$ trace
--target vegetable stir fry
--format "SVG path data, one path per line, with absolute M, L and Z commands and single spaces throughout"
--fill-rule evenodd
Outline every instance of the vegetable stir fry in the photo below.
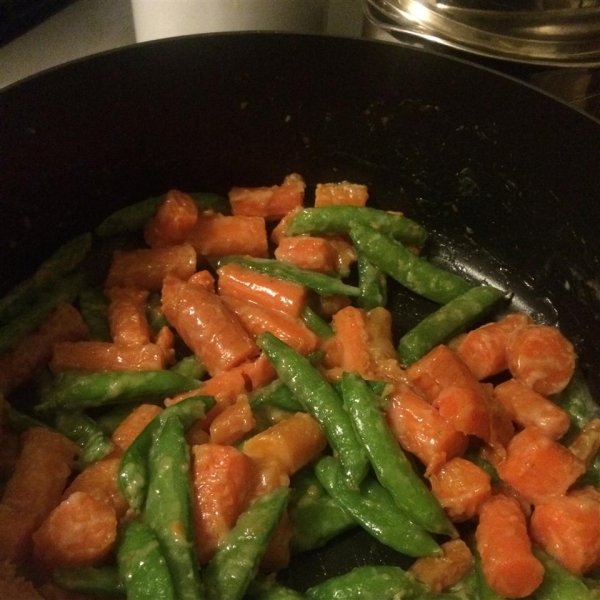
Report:
M 443 269 L 427 256 L 427 231 L 405 215 L 369 207 L 367 186 L 347 182 L 319 184 L 308 193 L 302 176 L 292 173 L 278 186 L 230 189 L 229 198 L 174 190 L 113 213 L 94 230 L 67 243 L 0 301 L 0 598 L 62 600 L 101 598 L 204 600 L 488 599 L 527 598 L 539 600 L 600 598 L 600 418 L 577 366 L 575 348 L 556 327 L 510 311 L 510 292 Z M 285 586 L 285 573 L 293 556 L 321 549 L 349 531 L 363 529 L 398 558 L 387 564 L 356 565 L 348 571 L 299 590 Z M 430 302 L 430 313 L 412 329 L 397 334 L 386 299 L 393 285 Z

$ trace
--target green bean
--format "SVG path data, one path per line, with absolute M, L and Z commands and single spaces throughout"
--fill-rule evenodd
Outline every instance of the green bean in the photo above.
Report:
M 387 282 L 386 275 L 368 259 L 363 255 L 359 255 L 357 264 L 358 270 L 359 287 L 361 291 L 357 301 L 359 306 L 367 311 L 380 306 L 384 306 L 387 302 Z
M 141 404 L 138 402 L 131 402 L 129 403 L 118 404 L 108 410 L 106 410 L 101 414 L 95 416 L 95 421 L 105 435 L 111 436 L 114 431 L 131 412 Z
M 287 504 L 289 493 L 287 488 L 280 487 L 258 498 L 250 506 L 238 519 L 231 531 L 227 533 L 204 571 L 204 579 L 208 600 L 241 600 L 248 586 L 257 573 L 260 561 L 266 550 L 272 535 L 279 522 Z
M 100 341 L 111 342 L 112 340 L 108 318 L 108 300 L 101 291 L 94 288 L 86 288 L 81 293 L 79 297 L 79 309 L 89 329 L 89 336 L 91 340 Z
M 476 548 L 473 549 L 474 563 L 474 567 L 476 579 L 477 596 L 478 600 L 504 600 L 504 597 L 491 588 L 486 579 L 482 569 L 481 558 Z
M 120 578 L 123 582 L 128 600 L 177 600 L 174 584 L 164 555 L 161 550 L 158 538 L 148 526 L 136 521 L 132 521 L 125 527 L 117 552 L 117 559 Z
M 441 304 L 445 304 L 468 291 L 472 286 L 462 278 L 438 267 L 426 260 L 413 254 L 401 244 L 371 227 L 357 224 L 350 229 L 350 235 L 359 253 L 369 260 L 377 267 L 407 288 L 419 295 Z
M 294 590 L 271 581 L 255 579 L 249 584 L 246 597 L 252 600 L 304 600 L 305 597 L 300 593 Z
M 335 501 L 327 492 L 316 476 L 312 465 L 309 465 L 293 476 L 291 484 L 291 495 L 288 509 L 292 533 L 290 541 L 291 552 L 295 554 L 319 548 L 338 535 L 357 526 L 356 520 Z
M 41 412 L 63 409 L 70 410 L 79 410 L 142 399 L 163 398 L 196 389 L 200 386 L 199 382 L 167 370 L 146 371 L 98 372 L 91 373 L 72 371 L 58 373 L 49 386 L 41 391 L 41 402 L 34 408 Z
M 33 275 L 16 286 L 0 299 L 0 323 L 7 323 L 22 313 L 32 304 L 36 304 L 40 294 L 46 294 L 49 288 L 76 268 L 83 260 L 91 248 L 92 236 L 88 232 L 74 238 L 58 248 L 54 254 L 40 265 Z
M 380 566 L 363 566 L 357 567 L 347 573 L 331 578 L 306 590 L 306 596 L 308 600 L 399 600 L 422 600 L 430 596 L 422 585 L 413 576 L 397 566 Z
M 380 409 L 376 398 L 364 380 L 355 373 L 343 373 L 342 384 L 344 404 L 350 415 L 356 432 L 368 453 L 371 463 L 379 481 L 391 494 L 397 505 L 406 513 L 410 520 L 430 532 L 457 536 L 457 532 L 437 500 L 414 469 L 391 432 Z
M 334 333 L 330 325 L 312 309 L 308 306 L 306 306 L 302 314 L 302 318 L 307 327 L 312 330 L 315 334 L 324 339 L 331 337 Z
M 388 491 L 375 478 L 367 477 L 363 483 L 360 491 L 349 489 L 345 482 L 339 461 L 332 457 L 325 457 L 318 462 L 315 468 L 318 479 L 332 497 L 367 531 L 384 544 L 403 554 L 414 557 L 437 555 L 441 553 L 439 545 L 429 533 L 413 523 L 397 505 Z
M 73 302 L 85 285 L 85 276 L 81 273 L 73 273 L 40 290 L 35 302 L 27 307 L 8 323 L 0 327 L 0 354 L 12 348 L 17 344 L 29 333 L 38 327 L 60 304 Z
M 81 466 L 85 466 L 105 457 L 113 451 L 114 445 L 95 421 L 84 413 L 79 411 L 59 411 L 55 417 L 55 423 L 56 429 L 79 446 L 80 450 L 79 454 L 78 461 Z
M 490 462 L 486 460 L 476 451 L 471 450 L 467 450 L 464 456 L 465 459 L 472 462 L 486 472 L 490 477 L 492 483 L 497 484 L 501 482 L 500 478 L 495 467 Z
M 328 206 L 327 207 L 307 208 L 300 211 L 291 219 L 286 228 L 286 235 L 315 234 L 347 234 L 352 227 L 357 224 L 367 225 L 376 229 L 387 235 L 396 239 L 409 246 L 422 246 L 427 238 L 427 233 L 423 227 L 400 213 L 384 211 L 368 207 Z
M 252 393 L 250 399 L 250 405 L 252 409 L 256 409 L 267 404 L 283 410 L 294 412 L 304 412 L 304 407 L 296 398 L 290 389 L 279 378 L 266 385 Z
M 303 286 L 323 296 L 336 295 L 342 295 L 352 297 L 360 296 L 360 288 L 346 284 L 340 279 L 317 272 L 299 268 L 292 264 L 272 259 L 237 256 L 228 256 L 218 261 L 219 266 L 225 264 L 233 262 L 243 267 L 277 278 L 293 282 Z
M 588 385 L 581 371 L 576 370 L 567 386 L 558 396 L 556 401 L 559 406 L 569 413 L 571 421 L 571 428 L 567 435 L 567 439 L 571 437 L 582 429 L 590 420 L 599 416 L 599 407 L 592 396 Z
M 165 199 L 166 195 L 155 197 L 151 197 L 118 210 L 110 215 L 95 229 L 95 233 L 100 237 L 111 236 L 119 234 L 132 233 L 142 230 L 146 222 L 154 216 Z M 227 206 L 226 200 L 222 197 L 216 194 L 210 193 L 192 193 L 190 195 L 200 210 L 213 210 L 221 212 L 226 210 Z
M 149 476 L 148 489 L 143 515 L 146 522 L 157 537 L 170 572 L 177 600 L 200 600 L 204 597 L 194 550 L 191 526 L 191 495 L 189 471 L 190 465 L 189 453 L 184 434 L 184 427 L 179 417 L 171 412 L 161 419 L 160 426 L 154 435 L 148 461 L 148 472 Z
M 207 372 L 206 368 L 194 354 L 183 358 L 170 368 L 171 371 L 192 379 L 200 380 L 205 376 Z
M 51 428 L 47 423 L 40 420 L 15 408 L 10 404 L 7 411 L 7 421 L 12 429 L 18 432 L 22 432 L 33 427 L 40 427 Z
M 453 299 L 433 313 L 429 315 L 401 338 L 399 343 L 398 350 L 399 357 L 405 366 L 412 364 L 436 346 L 462 331 L 480 319 L 492 309 L 505 295 L 502 291 L 490 286 L 478 286 Z
M 345 410 L 339 396 L 317 369 L 312 366 L 308 360 L 269 332 L 260 335 L 257 340 L 259 347 L 263 350 L 274 367 L 280 379 L 289 387 L 296 398 L 304 407 L 321 425 L 330 445 L 337 454 L 342 464 L 346 476 L 352 485 L 359 486 L 369 469 L 369 459 L 354 431 L 350 417 Z
M 152 420 L 135 439 L 122 456 L 117 477 L 120 490 L 130 506 L 137 511 L 141 511 L 147 495 L 149 476 L 147 459 L 155 436 L 166 420 L 172 416 L 178 416 L 185 430 L 198 419 L 204 417 L 207 411 L 214 406 L 214 398 L 210 396 L 195 396 L 183 400 L 170 406 Z
M 80 567 L 78 568 L 65 568 L 54 570 L 52 574 L 53 581 L 59 586 L 65 589 L 84 594 L 96 597 L 112 597 L 120 596 L 125 594 L 125 589 L 117 567 Z

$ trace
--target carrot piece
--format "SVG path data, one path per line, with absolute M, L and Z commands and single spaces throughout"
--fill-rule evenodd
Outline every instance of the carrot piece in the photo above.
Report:
M 326 447 L 326 439 L 320 426 L 311 416 L 305 413 L 294 413 L 294 414 L 252 437 L 245 442 L 242 451 L 259 463 L 272 459 L 279 463 L 283 472 L 290 476 L 318 456 Z
M 317 184 L 315 192 L 315 207 L 331 205 L 340 205 L 365 206 L 368 199 L 368 188 L 364 185 L 345 182 L 333 183 Z
M 161 327 L 155 337 L 154 344 L 161 351 L 163 363 L 166 366 L 174 364 L 175 360 L 175 337 L 171 329 L 167 325 Z
M 9 600 L 48 600 L 45 596 L 41 596 L 35 588 L 32 582 L 18 575 L 16 569 L 16 564 L 7 561 L 0 564 L 0 597 Z
M 77 342 L 61 342 L 55 344 L 52 359 L 49 364 L 50 368 L 54 373 L 73 370 L 92 371 L 158 370 L 165 368 L 165 356 L 162 348 L 155 344 L 150 344 L 130 346 L 120 345 L 108 342 L 84 341 Z
M 566 493 L 568 489 L 585 471 L 585 465 L 566 448 L 550 438 L 541 430 L 534 426 L 530 426 L 515 435 L 508 446 L 506 459 L 496 466 L 500 477 L 528 501 L 534 504 L 539 504 Z
M 0 531 L 2 531 L 2 536 L 0 536 L 0 564 L 4 561 L 8 561 L 16 563 L 22 561 L 27 558 L 30 553 L 32 544 L 32 535 L 39 525 L 39 520 L 35 514 L 30 512 L 26 512 L 6 505 L 0 502 Z
M 487 442 L 491 441 L 492 418 L 488 403 L 482 401 L 482 395 L 478 393 L 472 388 L 464 388 L 452 386 L 442 390 L 433 402 L 433 406 L 438 409 L 441 416 L 457 430 L 467 435 L 473 435 Z
M 275 258 L 281 261 L 290 263 L 300 268 L 323 273 L 332 273 L 336 271 L 338 254 L 335 248 L 326 238 L 307 236 L 291 237 L 283 238 L 280 243 L 274 251 Z
M 475 329 L 464 335 L 457 345 L 456 352 L 460 359 L 466 364 L 477 379 L 482 380 L 502 372 L 508 368 L 507 355 L 507 347 L 514 334 L 531 323 L 529 316 L 519 313 L 509 315 L 495 322 L 486 324 Z
M 144 228 L 144 239 L 151 248 L 182 244 L 196 223 L 198 216 L 198 208 L 191 197 L 187 194 L 178 190 L 169 190 L 166 195 L 165 199 L 158 209 L 156 215 L 147 222 Z
M 527 528 L 525 516 L 516 500 L 500 494 L 492 497 L 482 506 L 476 531 L 477 548 L 481 557 L 482 569 L 487 582 L 494 591 L 507 598 L 523 598 L 534 592 L 541 583 L 544 576 L 544 569 L 541 563 L 533 554 Z
M 509 370 L 514 378 L 541 394 L 546 396 L 558 393 L 564 389 L 574 373 L 576 358 L 573 346 L 556 328 L 543 325 L 531 325 L 517 332 L 509 344 L 507 350 L 507 355 Z
M 150 343 L 150 328 L 145 314 L 146 303 L 150 291 L 132 287 L 113 287 L 105 289 L 105 294 L 109 300 L 108 314 L 111 336 L 116 345 L 138 346 Z
M 336 366 L 340 367 L 342 371 L 351 372 L 356 371 L 364 377 L 371 376 L 374 370 L 370 352 L 370 344 L 366 314 L 365 310 L 349 306 L 340 310 L 333 316 L 332 323 L 334 334 L 333 344 L 337 345 L 338 358 L 339 362 Z
M 385 360 L 396 360 L 397 356 L 392 335 L 392 316 L 390 311 L 383 307 L 376 307 L 366 313 L 366 328 L 369 341 L 369 351 L 374 361 L 378 363 Z
M 256 424 L 248 399 L 246 395 L 241 395 L 234 404 L 226 408 L 218 415 L 215 418 L 210 425 L 210 441 L 217 444 L 228 445 L 234 444 L 240 440 L 243 436 L 254 428 Z
M 227 296 L 256 303 L 266 308 L 278 310 L 296 318 L 300 318 L 305 306 L 307 298 L 307 290 L 302 285 L 278 279 L 240 266 L 234 263 L 230 263 L 219 267 L 218 272 L 218 293 L 223 296 Z
M 404 449 L 413 454 L 428 468 L 426 474 L 435 472 L 442 464 L 454 457 L 461 455 L 467 448 L 467 438 L 441 417 L 437 409 L 405 385 L 398 385 L 389 397 L 389 402 L 386 408 L 386 417 L 393 434 Z
M 264 574 L 275 573 L 287 567 L 291 558 L 291 550 L 290 543 L 293 531 L 291 521 L 287 509 L 283 514 L 275 530 L 272 535 L 266 550 L 261 560 L 259 568 Z
M 307 327 L 302 319 L 294 317 L 280 311 L 267 308 L 255 303 L 227 296 L 220 296 L 222 301 L 236 316 L 246 331 L 254 338 L 267 330 L 302 354 L 306 355 L 315 350 L 318 344 L 318 336 Z
M 353 244 L 349 242 L 347 238 L 343 236 L 328 236 L 328 242 L 333 248 L 335 253 L 336 271 L 345 276 L 349 271 L 352 264 L 356 262 L 358 257 L 356 249 Z
M 569 450 L 576 456 L 585 463 L 588 469 L 600 449 L 600 418 L 595 418 L 584 425 L 580 432 L 576 435 L 569 445 Z
M 194 227 L 187 236 L 187 240 L 194 248 L 200 257 L 217 257 L 235 254 L 259 257 L 266 257 L 268 253 L 268 242 L 265 219 L 261 217 L 245 216 L 225 216 L 219 213 L 207 211 L 200 214 Z
M 114 508 L 84 492 L 75 492 L 57 506 L 48 516 L 33 536 L 35 559 L 44 567 L 51 569 L 65 567 L 77 567 L 94 565 L 106 558 L 114 547 L 117 534 L 117 521 Z
M 515 379 L 510 379 L 494 387 L 495 397 L 504 408 L 515 423 L 524 428 L 532 425 L 536 426 L 552 439 L 558 440 L 566 433 L 570 426 L 570 418 L 567 412 L 548 399 L 534 391 L 529 387 Z
M 188 283 L 194 285 L 198 285 L 202 287 L 211 292 L 216 292 L 215 283 L 215 279 L 209 270 L 202 270 L 195 273 L 188 279 Z
M 74 342 L 84 339 L 88 334 L 88 328 L 78 310 L 68 303 L 57 308 L 40 326 L 37 330 L 27 335 L 16 347 L 0 356 L 0 392 L 7 395 L 20 385 L 28 380 L 51 359 L 54 343 L 70 341 Z
M 286 229 L 288 224 L 294 217 L 302 208 L 300 207 L 296 207 L 288 212 L 271 231 L 271 235 L 270 239 L 277 247 L 286 236 Z
M 585 487 L 535 507 L 530 523 L 531 534 L 534 541 L 572 573 L 581 575 L 600 564 L 600 491 L 591 487 Z
M 226 308 L 217 295 L 199 286 L 189 284 L 169 275 L 165 280 L 162 291 L 162 302 L 164 314 L 186 344 L 206 367 L 211 376 L 232 368 L 257 355 L 259 351 L 256 345 L 230 310 Z
M 63 499 L 66 499 L 76 492 L 85 492 L 90 496 L 110 506 L 114 509 L 118 519 L 122 518 L 128 510 L 128 504 L 121 492 L 117 482 L 117 478 L 121 457 L 110 457 L 92 463 L 79 473 L 66 489 L 63 495 Z
M 233 215 L 262 217 L 268 220 L 278 220 L 292 210 L 303 205 L 306 184 L 301 176 L 295 173 L 286 176 L 282 184 L 278 186 L 250 188 L 234 187 L 230 190 L 228 195 Z
M 248 506 L 256 475 L 256 468 L 252 460 L 234 447 L 208 443 L 194 446 L 192 452 L 193 518 L 197 553 L 200 564 L 206 564 L 214 553 L 219 542 L 235 523 L 238 517 Z
M 118 448 L 124 452 L 141 432 L 156 416 L 162 412 L 162 408 L 156 405 L 150 404 L 142 404 L 137 407 L 126 417 L 122 421 L 113 432 L 111 436 L 111 440 Z
M 119 286 L 132 286 L 153 291 L 157 291 L 161 289 L 164 278 L 169 275 L 185 280 L 189 278 L 196 270 L 197 258 L 196 252 L 192 245 L 187 243 L 179 245 L 159 248 L 145 248 L 128 251 L 114 251 L 105 286 L 109 288 Z
M 421 582 L 433 593 L 440 594 L 459 582 L 472 568 L 474 561 L 472 553 L 466 543 L 460 539 L 456 539 L 440 544 L 443 554 L 435 557 L 422 557 L 417 559 L 408 570 L 417 580 Z
M 431 485 L 432 491 L 453 522 L 460 522 L 468 520 L 476 515 L 483 504 L 491 495 L 491 480 L 489 475 L 482 469 L 473 463 L 460 457 L 454 457 L 430 474 L 429 478 Z
M 318 296 L 317 300 L 318 306 L 317 313 L 326 318 L 331 317 L 344 308 L 351 305 L 350 297 L 343 295 L 329 295 L 327 296 Z

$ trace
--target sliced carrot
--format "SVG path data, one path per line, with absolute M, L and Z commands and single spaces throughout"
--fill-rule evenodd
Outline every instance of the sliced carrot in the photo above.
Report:
M 519 313 L 507 315 L 507 316 L 495 322 L 486 324 L 475 329 L 463 336 L 456 349 L 457 355 L 466 364 L 477 379 L 482 380 L 502 372 L 508 368 L 507 357 L 507 347 L 514 334 L 532 322 L 526 315 Z
M 308 354 L 316 349 L 319 341 L 317 335 L 307 327 L 303 320 L 289 315 L 280 311 L 267 308 L 255 303 L 228 296 L 220 296 L 222 301 L 236 316 L 246 331 L 254 338 L 267 330 L 302 354 Z
M 277 260 L 293 264 L 300 268 L 323 273 L 332 273 L 336 271 L 337 264 L 337 252 L 333 245 L 325 238 L 308 236 L 284 237 L 274 251 L 274 255 Z
M 336 270 L 344 276 L 349 272 L 352 265 L 356 262 L 358 257 L 356 249 L 352 243 L 345 236 L 328 236 L 328 241 L 334 250 L 335 254 Z
M 19 433 L 4 426 L 0 426 L 0 480 L 7 480 L 12 473 L 19 456 L 20 448 Z
M 193 246 L 200 257 L 218 257 L 234 254 L 258 257 L 266 257 L 268 253 L 268 242 L 265 219 L 261 217 L 245 216 L 225 216 L 219 213 L 207 211 L 200 214 L 194 227 L 187 237 L 187 241 Z
M 155 216 L 147 222 L 144 228 L 144 238 L 149 247 L 161 247 L 183 243 L 189 233 L 193 229 L 198 217 L 198 209 L 191 196 L 178 190 L 170 190 L 166 195 Z
M 586 467 L 589 467 L 600 449 L 600 418 L 595 418 L 588 422 L 575 437 L 569 445 L 569 450 L 576 456 L 585 463 Z
M 70 304 L 63 304 L 56 309 L 40 326 L 37 330 L 27 335 L 17 346 L 0 356 L 0 392 L 7 395 L 19 386 L 27 381 L 42 367 L 50 361 L 54 344 L 59 342 L 78 341 L 87 337 L 88 329 L 79 311 Z
M 32 543 L 32 535 L 39 525 L 40 520 L 35 513 L 24 511 L 0 502 L 0 530 L 2 534 L 0 537 L 0 566 L 4 560 L 15 564 L 22 561 L 28 557 L 31 551 Z
M 325 449 L 327 442 L 321 427 L 311 416 L 305 413 L 294 413 L 294 414 L 250 438 L 244 443 L 243 452 L 259 463 L 273 459 L 280 464 L 282 471 L 289 476 L 313 460 Z
M 105 289 L 105 294 L 109 300 L 108 314 L 111 336 L 114 342 L 119 345 L 144 345 L 150 343 L 150 328 L 145 314 L 146 303 L 150 291 L 132 287 L 113 287 Z
M 291 521 L 289 517 L 289 512 L 285 511 L 280 520 L 272 535 L 266 550 L 261 560 L 259 568 L 264 574 L 275 573 L 289 566 L 291 555 L 290 541 L 293 533 Z
M 531 534 L 534 541 L 572 573 L 582 575 L 600 564 L 600 492 L 596 488 L 586 487 L 572 492 L 535 507 L 530 523 Z
M 165 356 L 162 348 L 154 343 L 132 346 L 119 345 L 109 342 L 82 341 L 78 342 L 61 342 L 55 344 L 52 359 L 49 364 L 50 368 L 54 373 L 73 370 L 90 371 L 160 370 L 165 368 Z
M 326 296 L 318 296 L 317 300 L 318 306 L 317 313 L 326 318 L 331 317 L 344 308 L 350 306 L 351 302 L 349 297 L 344 295 L 330 295 Z
M 481 558 L 482 569 L 487 582 L 494 591 L 507 598 L 523 598 L 534 592 L 542 582 L 544 575 L 544 568 L 532 551 L 525 516 L 516 500 L 500 494 L 492 497 L 482 506 L 476 531 L 477 548 Z
M 206 289 L 211 292 L 216 292 L 215 283 L 215 279 L 210 271 L 206 270 L 202 270 L 195 273 L 188 279 L 188 283 L 194 285 L 198 285 Z
M 404 450 L 414 454 L 427 468 L 427 474 L 435 472 L 442 464 L 454 457 L 460 455 L 466 450 L 467 442 L 465 435 L 455 429 L 444 419 L 440 415 L 437 409 L 405 385 L 398 385 L 389 397 L 389 402 L 386 408 L 386 418 L 394 435 Z
M 539 504 L 566 493 L 568 489 L 585 471 L 585 465 L 566 448 L 550 438 L 539 428 L 531 426 L 516 434 L 508 445 L 506 459 L 496 466 L 500 477 L 528 501 L 534 504 Z
M 238 215 L 262 217 L 268 220 L 278 220 L 292 210 L 303 205 L 306 185 L 303 178 L 297 174 L 287 175 L 282 184 L 277 186 L 250 188 L 235 187 L 230 190 L 228 195 L 233 215 Z
M 392 333 L 392 316 L 389 310 L 383 307 L 377 307 L 366 312 L 366 328 L 369 341 L 369 351 L 374 361 L 378 362 L 397 358 L 396 350 L 394 345 Z
M 345 182 L 333 183 L 317 184 L 315 192 L 315 207 L 331 205 L 340 205 L 365 206 L 368 199 L 368 188 L 364 185 Z
M 534 391 L 529 387 L 515 379 L 510 379 L 494 387 L 495 397 L 509 414 L 513 421 L 523 428 L 532 425 L 536 426 L 552 439 L 558 440 L 566 433 L 570 426 L 570 418 L 567 412 L 550 400 Z
M 117 531 L 117 521 L 114 509 L 109 505 L 83 492 L 75 492 L 57 506 L 48 516 L 33 536 L 35 559 L 44 567 L 50 569 L 65 567 L 91 566 L 105 559 L 110 553 L 116 541 Z
M 333 316 L 332 323 L 334 334 L 333 344 L 337 345 L 337 349 L 339 364 L 335 365 L 347 372 L 357 372 L 364 377 L 370 377 L 375 369 L 371 358 L 369 334 L 366 314 L 364 310 L 352 306 L 348 306 L 339 311 Z
M 290 483 L 290 477 L 285 471 L 280 461 L 273 457 L 269 457 L 263 460 L 253 460 L 257 470 L 256 473 L 255 484 L 251 494 L 251 499 L 253 500 L 279 487 L 287 487 Z
M 491 480 L 489 475 L 482 469 L 473 463 L 460 457 L 454 457 L 445 463 L 437 470 L 431 473 L 429 478 L 433 492 L 452 521 L 459 522 L 468 520 L 476 516 L 483 503 L 491 496 Z
M 514 378 L 541 394 L 546 396 L 558 393 L 564 389 L 572 377 L 575 368 L 576 356 L 573 346 L 556 328 L 543 325 L 531 325 L 516 333 L 508 345 L 507 354 L 509 370 Z
M 141 432 L 156 416 L 162 412 L 162 408 L 156 405 L 150 404 L 142 404 L 137 407 L 126 417 L 122 421 L 113 432 L 111 436 L 112 441 L 120 450 L 124 452 Z
M 296 318 L 300 318 L 306 304 L 307 296 L 307 289 L 297 284 L 272 277 L 240 266 L 234 263 L 230 263 L 219 267 L 218 272 L 218 294 L 244 300 L 254 302 L 266 308 L 278 310 Z
M 192 454 L 193 516 L 197 554 L 200 563 L 205 564 L 213 555 L 219 542 L 235 523 L 238 517 L 248 506 L 256 475 L 256 469 L 253 461 L 234 447 L 209 443 L 192 447 Z
M 215 418 L 210 425 L 210 441 L 217 444 L 229 445 L 237 443 L 243 436 L 254 428 L 256 424 L 248 399 L 246 395 L 240 395 L 237 401 L 232 405 L 226 408 L 218 415 Z
M 175 337 L 171 329 L 167 325 L 161 327 L 154 339 L 154 344 L 160 349 L 165 367 L 174 364 L 175 360 Z
M 212 376 L 239 365 L 245 361 L 258 355 L 259 349 L 230 310 L 226 308 L 217 295 L 199 286 L 189 284 L 177 278 L 168 276 L 165 280 L 162 291 L 162 305 L 166 317 L 186 344 L 202 362 Z
M 0 564 L 0 598 L 8 600 L 53 600 L 41 595 L 37 591 L 32 582 L 17 573 L 17 566 L 13 563 L 7 561 Z
M 192 245 L 187 243 L 179 245 L 159 248 L 145 248 L 128 251 L 114 251 L 105 286 L 109 288 L 119 286 L 132 286 L 153 291 L 160 291 L 165 276 L 170 275 L 186 280 L 196 271 L 197 255 Z
M 442 390 L 433 402 L 433 406 L 437 408 L 441 416 L 457 430 L 467 435 L 473 435 L 487 442 L 491 441 L 492 418 L 488 402 L 482 401 L 482 395 L 471 388 L 463 388 L 455 386 L 451 386 Z

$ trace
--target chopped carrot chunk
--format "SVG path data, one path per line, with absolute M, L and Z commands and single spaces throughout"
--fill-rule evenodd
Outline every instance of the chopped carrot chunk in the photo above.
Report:
M 240 440 L 243 436 L 254 428 L 256 422 L 246 395 L 240 395 L 237 401 L 232 405 L 226 408 L 219 414 L 215 418 L 210 425 L 210 442 L 218 444 L 234 444 Z
M 457 430 L 467 435 L 473 435 L 487 442 L 491 441 L 492 418 L 488 402 L 482 401 L 482 395 L 478 393 L 472 388 L 464 388 L 452 386 L 442 390 L 433 402 L 433 406 L 437 408 L 441 416 Z
M 150 404 L 142 404 L 137 407 L 127 416 L 123 420 L 112 433 L 111 440 L 121 451 L 125 452 L 130 445 L 151 421 L 162 412 L 162 408 L 156 405 Z
M 333 183 L 317 184 L 315 192 L 315 207 L 331 205 L 340 205 L 365 206 L 368 199 L 368 187 L 364 185 L 345 182 L 340 183 Z
M 274 251 L 275 258 L 280 261 L 291 263 L 300 268 L 323 273 L 335 273 L 337 265 L 337 253 L 335 248 L 326 238 L 307 236 L 291 237 L 283 238 L 280 243 Z
M 182 244 L 196 223 L 198 216 L 198 209 L 191 196 L 178 190 L 170 190 L 166 195 L 155 216 L 148 221 L 144 228 L 144 238 L 147 244 L 153 248 Z
M 118 345 L 139 346 L 150 343 L 150 330 L 145 311 L 149 291 L 133 287 L 114 287 L 105 289 L 105 294 L 109 299 L 108 316 L 112 340 Z
M 594 418 L 585 425 L 572 441 L 569 445 L 569 450 L 576 456 L 585 463 L 586 467 L 589 467 L 600 449 L 600 418 Z

